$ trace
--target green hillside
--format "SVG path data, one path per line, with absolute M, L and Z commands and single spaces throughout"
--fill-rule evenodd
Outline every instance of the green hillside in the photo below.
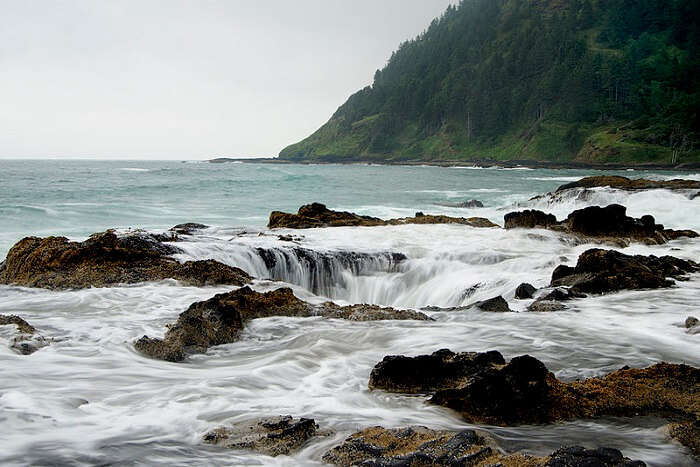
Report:
M 401 44 L 384 69 L 376 71 L 373 84 L 353 94 L 320 129 L 304 140 L 285 148 L 280 154 L 281 159 L 314 161 L 481 159 L 644 163 L 670 163 L 699 161 L 700 47 L 700 0 L 464 0 L 456 7 L 451 7 L 416 39 Z

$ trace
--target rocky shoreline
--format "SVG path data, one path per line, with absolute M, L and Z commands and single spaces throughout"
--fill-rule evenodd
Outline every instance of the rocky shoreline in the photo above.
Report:
M 630 164 L 608 163 L 592 163 L 572 161 L 566 162 L 550 161 L 479 159 L 459 160 L 387 160 L 365 159 L 349 159 L 341 161 L 328 162 L 323 160 L 313 161 L 295 161 L 276 158 L 234 158 L 220 157 L 206 161 L 214 164 L 229 163 L 273 164 L 285 165 L 295 164 L 304 165 L 364 165 L 415 166 L 458 167 L 477 167 L 488 168 L 492 167 L 546 169 L 575 169 L 598 170 L 623 170 L 631 168 L 639 170 L 656 170 L 693 171 L 700 169 L 700 163 L 665 164 L 649 163 Z
M 340 305 L 329 301 L 315 304 L 299 299 L 289 287 L 260 292 L 249 286 L 257 280 L 242 269 L 213 260 L 179 262 L 172 257 L 180 252 L 177 243 L 207 227 L 201 224 L 180 224 L 165 234 L 105 231 L 78 243 L 63 237 L 26 237 L 15 244 L 0 267 L 0 284 L 61 290 L 113 286 L 171 279 L 193 286 L 227 285 L 233 289 L 193 303 L 166 328 L 163 338 L 144 336 L 132 343 L 141 356 L 169 362 L 184 362 L 191 354 L 204 353 L 213 346 L 235 343 L 250 320 L 273 317 L 334 319 L 358 322 L 398 320 L 433 322 L 430 312 L 514 312 L 502 295 L 451 309 L 427 307 L 420 311 L 365 304 Z M 559 380 L 542 361 L 530 355 L 513 356 L 508 362 L 500 352 L 456 352 L 444 348 L 426 356 L 387 355 L 369 371 L 367 390 L 426 396 L 426 402 L 451 409 L 466 422 L 480 425 L 513 426 L 605 417 L 657 416 L 668 420 L 667 433 L 700 460 L 700 369 L 688 365 L 660 362 L 646 368 L 623 368 L 600 376 L 574 381 Z M 641 466 L 646 464 L 626 458 L 619 450 L 603 447 L 565 446 L 545 457 L 503 452 L 488 434 L 473 430 L 451 431 L 419 426 L 395 427 L 364 427 L 324 453 L 322 460 L 332 465 L 397 466 L 457 465 L 548 466 Z M 541 290 L 524 282 L 514 292 L 515 300 L 532 300 L 527 309 L 531 312 L 551 312 L 565 309 L 563 302 L 581 299 L 588 295 L 671 287 L 700 271 L 699 263 L 670 256 L 628 255 L 612 249 L 591 248 L 581 253 L 574 267 L 563 263 L 553 269 L 549 285 Z M 633 242 L 657 246 L 678 239 L 699 237 L 695 231 L 664 229 L 650 214 L 637 219 L 626 215 L 626 207 L 614 204 L 574 210 L 564 221 L 539 210 L 514 211 L 504 216 L 504 229 L 546 229 L 575 238 L 580 243 L 605 243 L 626 247 Z M 331 433 L 311 419 L 285 416 L 251 420 L 214 429 L 203 435 L 203 443 L 236 450 L 251 450 L 268 456 L 289 455 Z M 268 228 L 303 229 L 348 226 L 374 227 L 413 224 L 454 224 L 472 228 L 501 228 L 485 218 L 465 218 L 417 213 L 414 217 L 387 220 L 328 209 L 324 204 L 316 203 L 302 206 L 296 214 L 271 212 Z M 631 180 L 620 177 L 596 177 L 561 186 L 558 191 L 606 186 L 626 190 L 651 189 L 696 189 L 700 182 Z M 0 315 L 0 326 L 15 326 L 11 349 L 27 356 L 52 342 L 18 315 Z M 268 249 L 256 249 L 268 269 L 274 268 L 276 257 Z M 403 253 L 387 252 L 388 263 L 399 264 L 409 258 Z M 685 324 L 689 334 L 700 326 L 696 318 L 689 317 Z M 294 247 L 299 255 L 311 255 L 301 247 Z

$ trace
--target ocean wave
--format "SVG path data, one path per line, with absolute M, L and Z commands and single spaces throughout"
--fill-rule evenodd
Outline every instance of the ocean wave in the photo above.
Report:
M 119 168 L 119 170 L 131 172 L 148 172 L 151 170 L 149 169 L 143 168 L 129 167 L 125 167 L 123 168 Z

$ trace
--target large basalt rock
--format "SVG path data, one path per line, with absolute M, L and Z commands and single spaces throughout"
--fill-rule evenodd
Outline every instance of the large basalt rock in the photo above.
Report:
M 318 427 L 314 420 L 305 418 L 297 419 L 287 416 L 281 416 L 244 422 L 226 427 L 221 427 L 205 434 L 203 438 L 205 443 L 237 450 L 251 450 L 269 456 L 290 455 L 299 449 L 312 438 L 316 436 Z
M 180 251 L 164 241 L 174 238 L 141 233 L 118 235 L 112 231 L 92 235 L 84 242 L 73 242 L 63 237 L 28 237 L 21 240 L 11 248 L 7 256 L 5 267 L 0 274 L 0 283 L 55 289 L 102 287 L 172 278 L 191 285 L 199 286 L 220 284 L 241 285 L 250 282 L 250 277 L 242 270 L 211 260 L 180 263 L 169 256 Z
M 467 384 L 455 389 L 444 389 L 436 392 L 430 400 L 433 403 L 451 408 L 487 423 L 505 424 L 522 423 L 540 423 L 548 421 L 547 411 L 550 401 L 550 387 L 547 380 L 555 378 L 540 361 L 528 355 L 512 358 L 508 364 L 482 372 Z
M 495 366 L 504 365 L 505 361 L 500 353 L 495 351 L 482 353 L 473 352 L 455 353 L 447 349 L 442 349 L 430 355 L 423 355 L 415 357 L 397 356 L 387 356 L 374 367 L 370 375 L 369 389 L 381 389 L 393 392 L 410 393 L 425 393 L 462 386 L 479 374 L 489 370 Z
M 348 437 L 342 444 L 331 449 L 322 457 L 325 462 L 339 466 L 404 467 L 443 466 L 448 467 L 463 466 L 512 466 L 525 467 L 546 466 L 571 467 L 643 467 L 645 463 L 624 458 L 619 450 L 608 448 L 586 449 L 582 447 L 573 447 L 563 448 L 546 457 L 535 457 L 518 453 L 512 454 L 502 454 L 496 447 L 494 442 L 485 435 L 469 429 L 459 432 L 431 429 L 421 426 L 389 429 L 377 426 L 362 430 Z
M 575 182 L 564 184 L 557 188 L 557 192 L 575 188 L 584 188 L 609 187 L 624 190 L 673 189 L 696 189 L 700 188 L 700 181 L 677 179 L 665 181 L 659 181 L 644 179 L 631 179 L 620 176 L 592 176 L 583 178 Z
M 413 217 L 385 220 L 368 216 L 363 216 L 353 213 L 329 210 L 325 205 L 318 203 L 314 203 L 300 207 L 297 214 L 293 214 L 275 211 L 270 214 L 268 228 L 281 228 L 302 229 L 324 227 L 351 226 L 377 226 L 411 224 L 459 224 L 477 227 L 499 227 L 487 219 L 478 217 L 470 218 L 459 218 L 440 215 L 427 215 L 420 213 Z
M 553 214 L 548 214 L 538 210 L 526 210 L 524 211 L 507 213 L 504 217 L 504 229 L 523 228 L 548 228 L 559 223 Z
M 23 355 L 29 355 L 50 344 L 50 340 L 38 334 L 36 329 L 26 321 L 20 317 L 15 315 L 0 315 L 0 326 L 11 325 L 15 326 L 17 332 L 10 340 L 10 348 L 16 352 Z
M 340 306 L 331 302 L 315 305 L 299 300 L 289 288 L 282 288 L 265 293 L 256 292 L 248 287 L 217 295 L 208 300 L 194 303 L 178 317 L 177 321 L 169 327 L 163 340 L 144 336 L 135 342 L 135 349 L 153 358 L 176 362 L 185 359 L 188 353 L 203 352 L 210 347 L 235 342 L 246 322 L 253 319 L 276 316 L 299 317 L 321 316 L 327 318 L 343 319 L 355 321 L 400 320 L 431 320 L 426 314 L 410 310 L 399 310 L 369 305 Z
M 374 375 L 370 378 L 370 387 L 377 387 L 377 381 L 381 381 L 382 390 L 406 392 L 407 380 L 417 389 L 440 386 L 430 398 L 430 402 L 451 408 L 461 413 L 467 422 L 500 425 L 517 425 L 606 416 L 630 417 L 647 415 L 671 418 L 685 423 L 675 429 L 679 440 L 692 449 L 696 449 L 690 440 L 700 418 L 700 369 L 685 365 L 662 363 L 643 369 L 624 368 L 601 377 L 567 383 L 559 380 L 537 359 L 527 355 L 513 358 L 508 364 L 489 363 L 465 377 L 445 378 L 435 384 L 436 377 L 429 373 L 423 375 L 420 370 L 425 367 L 426 357 L 403 357 L 399 371 L 387 371 L 387 359 L 378 364 L 373 371 L 381 374 L 381 379 Z M 398 358 L 391 357 L 390 363 Z M 443 387 L 453 383 L 451 388 Z
M 656 257 L 658 256 L 627 255 L 614 250 L 590 249 L 581 254 L 575 267 L 560 265 L 553 272 L 551 286 L 568 286 L 572 294 L 603 293 L 627 289 L 644 289 L 670 287 L 675 283 L 670 278 L 682 279 L 689 273 L 700 271 L 700 265 L 692 261 L 684 260 L 670 256 Z
M 626 215 L 626 207 L 617 204 L 613 204 L 605 207 L 593 206 L 573 211 L 564 221 L 558 221 L 553 215 L 535 210 L 530 210 L 509 213 L 504 216 L 506 229 L 519 228 L 541 228 L 568 233 L 585 240 L 607 241 L 625 245 L 632 241 L 638 241 L 650 244 L 662 244 L 681 237 L 695 238 L 699 235 L 691 230 L 680 230 L 664 229 L 664 225 L 656 224 L 654 217 L 650 215 L 634 218 Z

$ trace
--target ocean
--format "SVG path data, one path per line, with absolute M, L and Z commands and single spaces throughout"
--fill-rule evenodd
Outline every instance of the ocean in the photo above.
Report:
M 0 314 L 19 314 L 55 342 L 31 356 L 18 356 L 4 344 L 9 335 L 0 327 L 0 465 L 321 465 L 321 454 L 359 429 L 375 425 L 394 427 L 416 424 L 455 430 L 470 426 L 449 410 L 424 403 L 426 399 L 367 390 L 369 370 L 387 354 L 419 355 L 447 347 L 454 351 L 499 350 L 507 359 L 525 353 L 540 359 L 564 381 L 601 375 L 625 365 L 640 367 L 663 361 L 700 366 L 700 340 L 681 327 L 687 315 L 700 316 L 700 276 L 671 289 L 628 291 L 576 300 L 564 312 L 546 313 L 428 312 L 437 321 L 395 321 L 359 323 L 317 318 L 268 318 L 251 321 L 237 343 L 218 346 L 178 364 L 148 359 L 133 350 L 133 341 L 143 335 L 162 336 L 166 326 L 195 301 L 204 300 L 231 287 L 186 287 L 172 280 L 120 287 L 56 291 L 0 285 Z M 691 199 L 693 193 L 662 190 L 627 192 L 602 187 L 582 196 L 532 198 L 597 171 L 418 166 L 223 164 L 172 161 L 0 160 L 0 259 L 21 237 L 58 235 L 78 240 L 105 229 L 163 231 L 178 223 L 197 222 L 210 226 L 187 241 L 178 243 L 180 260 L 212 258 L 241 268 L 257 278 L 252 287 L 262 291 L 289 285 L 298 297 L 311 302 L 370 303 L 401 308 L 456 307 L 502 294 L 516 311 L 524 311 L 526 303 L 513 299 L 514 289 L 524 281 L 544 288 L 557 264 L 572 264 L 590 245 L 579 245 L 551 231 L 482 229 L 458 225 L 415 225 L 268 231 L 266 224 L 271 210 L 295 212 L 301 205 L 316 201 L 335 209 L 386 218 L 412 216 L 416 213 L 485 217 L 503 226 L 503 215 L 513 210 L 540 209 L 564 218 L 572 210 L 591 205 L 624 204 L 632 216 L 651 214 L 667 228 L 700 230 L 700 198 Z M 664 420 L 646 417 L 632 419 L 610 418 L 508 428 L 480 427 L 494 436 L 502 449 L 546 456 L 562 444 L 603 445 L 621 449 L 626 456 L 655 465 L 695 465 L 685 449 L 664 437 Z M 219 425 L 255 417 L 287 414 L 312 418 L 333 433 L 290 457 L 273 458 L 202 445 L 201 435 Z M 681 239 L 659 246 L 635 244 L 620 251 L 637 254 L 668 254 L 695 261 L 700 255 L 699 239 Z M 633 178 L 700 178 L 700 174 L 637 170 L 613 172 Z M 280 261 L 270 269 L 257 252 L 260 247 L 274 251 Z M 349 252 L 366 254 L 367 259 L 351 267 L 341 259 Z M 475 199 L 483 202 L 484 208 L 457 208 L 444 205 Z M 403 253 L 408 258 L 397 267 L 387 253 Z M 313 254 L 329 258 L 322 267 L 314 267 Z M 277 237 L 291 232 L 300 239 L 292 244 Z M 311 253 L 301 259 L 291 247 L 307 249 Z

